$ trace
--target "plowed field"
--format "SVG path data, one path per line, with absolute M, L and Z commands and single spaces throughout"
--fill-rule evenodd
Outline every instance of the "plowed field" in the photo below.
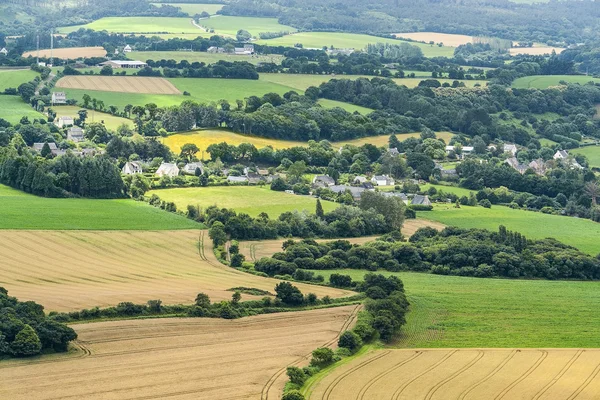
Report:
M 316 385 L 309 399 L 372 400 L 402 399 L 409 400 L 501 400 L 548 400 L 597 399 L 600 392 L 600 350 L 596 349 L 430 349 L 426 350 L 381 350 L 370 353 L 336 369 Z
M 57 88 L 90 90 L 110 92 L 132 93 L 145 94 L 182 94 L 168 79 L 153 77 L 119 76 L 67 76 L 60 79 L 56 85 Z
M 232 321 L 217 319 L 163 319 L 93 323 L 74 326 L 78 333 L 77 352 L 38 360 L 16 360 L 0 363 L 0 398 L 15 400 L 84 399 L 88 400 L 157 399 L 267 399 L 278 399 L 286 379 L 285 367 L 301 362 L 317 347 L 334 345 L 340 333 L 352 325 L 357 309 L 356 305 L 337 308 L 251 317 Z
M 97 306 L 104 307 L 127 301 L 142 303 L 152 299 L 160 299 L 166 304 L 191 304 L 198 292 L 205 292 L 215 301 L 230 299 L 232 294 L 228 289 L 241 286 L 261 289 L 272 292 L 278 280 L 250 275 L 220 264 L 214 255 L 211 241 L 203 231 L 16 231 L 0 231 L 0 285 L 21 300 L 33 300 L 45 306 L 48 311 L 70 311 Z M 325 287 L 297 283 L 303 293 L 313 292 L 319 296 L 344 297 L 352 292 Z M 249 299 L 254 297 L 243 295 Z

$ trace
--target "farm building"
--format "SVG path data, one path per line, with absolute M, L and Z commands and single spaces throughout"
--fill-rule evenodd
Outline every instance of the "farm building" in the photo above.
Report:
M 405 193 L 389 192 L 382 192 L 381 194 L 385 197 L 397 197 L 401 199 L 407 206 L 409 202 L 409 200 L 406 194 Z
M 227 178 L 227 182 L 230 183 L 235 183 L 239 184 L 240 183 L 244 183 L 248 182 L 248 178 L 245 176 L 228 176 Z
M 53 105 L 62 104 L 66 104 L 67 99 L 66 97 L 66 93 L 64 92 L 53 92 L 52 94 L 52 98 L 51 100 Z
M 374 191 L 375 189 L 374 185 L 370 182 L 364 182 L 359 186 L 365 189 L 370 191 Z
M 335 180 L 331 177 L 327 175 L 318 175 L 314 177 L 312 182 L 314 186 L 321 187 L 329 187 L 335 185 Z
M 360 200 L 362 193 L 367 189 L 365 189 L 361 187 L 356 187 L 345 185 L 334 185 L 328 188 L 335 193 L 341 194 L 347 191 L 350 192 L 354 200 Z
M 110 60 L 99 64 L 99 66 L 103 66 L 108 65 L 112 67 L 113 69 L 126 68 L 140 69 L 148 66 L 147 63 L 140 61 L 124 61 L 114 60 Z
M 504 162 L 512 168 L 518 171 L 519 173 L 524 174 L 528 167 L 525 165 L 520 163 L 516 157 L 511 157 L 511 158 L 504 160 L 506 161 Z
M 124 165 L 122 169 L 122 173 L 126 175 L 140 174 L 144 172 L 140 163 L 135 161 L 133 162 L 128 162 Z
M 156 172 L 155 175 L 162 177 L 164 176 L 173 177 L 178 176 L 180 171 L 176 164 L 170 163 L 162 163 Z
M 69 128 L 67 132 L 67 140 L 69 140 L 75 142 L 81 142 L 85 140 L 84 133 L 83 129 L 79 127 L 74 126 L 74 127 Z
M 376 174 L 371 180 L 372 184 L 378 186 L 389 186 L 394 185 L 395 182 L 394 179 L 386 175 L 382 175 L 378 176 Z
M 239 55 L 250 55 L 254 54 L 254 46 L 250 44 L 245 44 L 244 47 L 240 48 L 235 48 L 234 50 L 234 54 Z
M 416 205 L 431 206 L 432 204 L 427 195 L 415 195 L 413 199 L 412 200 L 411 205 Z
M 196 162 L 194 163 L 189 163 L 184 166 L 183 171 L 184 174 L 193 175 L 195 175 L 196 171 L 196 169 L 200 169 L 200 174 L 204 173 L 204 167 L 202 163 L 200 162 Z
M 354 180 L 354 183 L 357 184 L 363 184 L 367 182 L 369 180 L 364 176 L 356 176 Z
M 73 117 L 67 116 L 63 116 L 59 117 L 56 123 L 56 126 L 60 128 L 63 128 L 68 126 L 72 126 L 74 125 L 74 121 Z
M 563 159 L 567 159 L 568 157 L 568 152 L 564 150 L 559 150 L 554 154 L 553 158 L 556 160 Z
M 128 53 L 132 52 L 132 49 L 130 45 L 126 45 L 123 50 L 124 53 Z
M 399 156 L 400 154 L 400 153 L 397 148 L 393 147 L 395 148 L 390 148 L 388 149 L 388 153 L 393 156 Z
M 474 147 L 470 146 L 457 147 L 455 146 L 446 146 L 445 148 L 446 154 L 450 154 L 450 152 L 454 152 L 457 153 L 457 151 L 460 151 L 461 158 L 464 158 L 465 155 L 469 155 L 474 152 Z
M 516 156 L 517 150 L 517 149 L 516 145 L 512 144 L 504 144 L 503 148 L 503 152 L 506 153 L 510 153 L 513 157 Z
M 8 53 L 8 52 L 6 48 L 2 48 L 1 50 L 0 48 L 0 54 L 3 54 L 5 57 Z

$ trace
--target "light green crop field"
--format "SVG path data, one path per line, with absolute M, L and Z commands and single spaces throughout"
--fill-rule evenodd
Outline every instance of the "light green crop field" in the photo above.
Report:
M 0 184 L 0 229 L 72 230 L 165 230 L 202 228 L 203 226 L 182 216 L 160 210 L 145 203 L 127 199 L 104 200 L 90 199 L 65 199 L 45 198 L 31 195 Z
M 585 155 L 588 159 L 590 166 L 593 167 L 600 168 L 600 146 L 587 146 L 579 148 L 568 150 L 572 153 Z
M 306 48 L 321 48 L 325 46 L 329 47 L 333 45 L 336 48 L 353 48 L 357 50 L 361 50 L 365 48 L 367 44 L 382 43 L 398 44 L 404 41 L 399 40 L 384 38 L 362 34 L 327 32 L 301 32 L 295 34 L 273 39 L 263 40 L 258 40 L 257 43 L 273 46 L 286 46 L 291 47 L 300 42 Z M 426 57 L 435 57 L 439 56 L 452 57 L 454 53 L 454 48 L 445 46 L 440 47 L 422 43 L 410 42 L 410 44 L 417 46 L 422 49 L 423 53 Z
M 512 87 L 517 88 L 526 88 L 545 89 L 552 86 L 560 85 L 560 81 L 565 81 L 569 83 L 574 83 L 585 84 L 589 82 L 600 83 L 600 79 L 587 76 L 575 75 L 554 75 L 550 76 L 529 76 L 516 79 L 512 84 Z
M 258 216 L 261 212 L 265 212 L 273 219 L 285 212 L 292 211 L 307 211 L 314 214 L 316 205 L 316 199 L 312 197 L 289 194 L 270 190 L 269 185 L 263 187 L 251 186 L 219 186 L 199 188 L 179 188 L 148 191 L 145 196 L 158 195 L 162 200 L 175 203 L 179 209 L 185 209 L 189 204 L 203 208 L 215 205 L 222 208 L 230 208 L 239 213 L 245 213 L 253 217 Z M 339 204 L 327 201 L 321 201 L 325 212 L 331 211 L 339 206 Z
M 510 348 L 529 347 L 552 348 L 595 348 L 600 346 L 600 338 L 592 327 L 600 325 L 600 316 L 596 311 L 600 305 L 600 282 L 488 279 L 446 276 L 408 272 L 394 273 L 379 271 L 385 275 L 396 275 L 402 279 L 411 306 L 399 340 L 394 346 L 405 348 L 450 348 L 455 347 Z M 349 275 L 359 282 L 367 271 L 355 270 L 317 270 L 315 274 L 324 276 L 327 281 L 330 274 L 336 273 Z
M 192 52 L 182 51 L 147 51 L 145 52 L 132 52 L 128 54 L 129 58 L 145 62 L 149 60 L 159 61 L 162 60 L 174 60 L 178 62 L 185 60 L 189 62 L 203 62 L 207 64 L 211 64 L 221 60 L 232 62 L 237 61 L 245 61 L 253 64 L 257 64 L 263 62 L 271 62 L 279 65 L 284 57 L 280 55 L 238 55 L 215 53 L 200 52 L 196 51 Z
M 446 193 L 450 193 L 454 194 L 458 196 L 466 196 L 468 197 L 471 192 L 476 193 L 476 192 L 464 188 L 453 186 L 439 185 L 429 184 L 420 185 L 420 189 L 423 191 L 429 190 L 429 188 L 433 187 L 439 191 L 442 191 Z
M 0 69 L 0 92 L 2 92 L 8 88 L 17 88 L 21 84 L 32 80 L 40 74 L 28 69 L 22 70 L 4 70 Z
M 204 11 L 212 15 L 216 14 L 219 10 L 223 8 L 223 4 L 194 4 L 172 3 L 150 3 L 156 6 L 168 5 L 180 8 L 184 12 L 193 17 L 196 14 L 200 14 Z
M 106 113 L 90 110 L 88 110 L 88 116 L 86 120 L 87 123 L 96 122 L 101 122 L 110 130 L 115 130 L 124 123 L 132 128 L 133 128 L 134 124 L 132 120 L 116 116 Z M 78 112 L 82 108 L 74 106 L 56 106 L 52 108 L 56 113 L 57 117 L 65 116 L 78 117 Z
M 249 17 L 227 16 L 218 16 L 205 19 L 199 21 L 199 25 L 212 29 L 219 34 L 235 36 L 238 31 L 242 29 L 247 31 L 254 36 L 258 37 L 259 33 L 266 32 L 296 32 L 296 29 L 290 26 L 283 25 L 278 22 L 276 18 L 263 18 Z
M 2 118 L 13 124 L 17 124 L 25 115 L 31 121 L 44 118 L 46 117 L 33 109 L 30 105 L 26 103 L 18 96 L 0 95 L 0 118 Z
M 418 212 L 418 217 L 439 222 L 449 226 L 455 226 L 463 228 L 477 228 L 495 231 L 500 225 L 504 225 L 507 229 L 521 233 L 530 239 L 554 238 L 564 243 L 575 247 L 584 252 L 594 255 L 600 253 L 600 224 L 590 220 L 563 216 L 550 215 L 532 211 L 516 210 L 502 206 L 494 206 L 490 209 L 479 207 L 462 206 L 459 210 L 448 204 L 434 206 L 434 210 L 429 212 Z
M 319 99 L 318 102 L 320 105 L 326 108 L 330 108 L 339 107 L 347 111 L 352 113 L 357 112 L 361 114 L 366 115 L 374 111 L 373 109 L 368 108 L 344 102 L 326 99 Z
M 98 31 L 106 31 L 112 33 L 123 33 L 146 34 L 158 33 L 181 34 L 194 34 L 197 36 L 205 36 L 206 32 L 193 25 L 190 18 L 162 17 L 105 17 L 84 25 L 72 26 L 59 28 L 59 33 L 69 33 L 77 30 L 81 27 Z

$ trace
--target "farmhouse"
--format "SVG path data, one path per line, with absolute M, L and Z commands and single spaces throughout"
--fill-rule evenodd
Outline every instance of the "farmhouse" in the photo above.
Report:
M 529 163 L 528 166 L 531 169 L 537 174 L 539 175 L 543 175 L 545 174 L 547 170 L 547 166 L 545 161 L 544 160 L 540 158 L 541 159 L 534 160 Z
M 512 144 L 504 144 L 503 148 L 503 152 L 506 153 L 510 153 L 513 157 L 515 156 L 517 152 L 517 148 L 516 145 Z
M 568 154 L 567 151 L 563 150 L 559 150 L 554 154 L 553 158 L 556 160 L 562 159 L 566 159 L 568 158 Z
M 148 65 L 147 63 L 140 61 L 124 61 L 114 60 L 110 60 L 99 64 L 99 66 L 106 66 L 106 65 L 110 66 L 114 69 L 125 68 L 129 68 L 138 69 L 147 67 Z
M 142 167 L 140 163 L 135 161 L 133 162 L 128 162 L 124 165 L 122 169 L 122 173 L 126 175 L 141 174 L 143 171 Z
M 385 197 L 397 197 L 401 199 L 404 203 L 404 204 L 408 205 L 409 201 L 409 200 L 406 194 L 405 193 L 389 192 L 382 192 L 381 194 Z
M 354 200 L 360 200 L 362 194 L 365 190 L 364 188 L 345 185 L 334 185 L 328 188 L 333 191 L 335 193 L 339 194 L 343 193 L 347 191 L 351 194 Z
M 504 162 L 512 168 L 518 171 L 519 173 L 524 174 L 528 167 L 525 165 L 520 163 L 516 157 L 511 157 L 511 158 L 504 160 L 506 161 Z
M 374 191 L 375 189 L 374 185 L 370 182 L 364 182 L 359 186 L 365 189 L 370 191 Z
M 378 186 L 387 186 L 394 185 L 395 182 L 394 179 L 386 175 L 375 175 L 371 180 L 372 184 Z
M 431 206 L 432 204 L 430 200 L 427 195 L 415 195 L 413 199 L 412 200 L 411 205 L 416 205 Z
M 388 149 L 388 153 L 393 156 L 399 156 L 400 154 L 400 153 L 396 147 L 392 148 L 390 148 Z
M 244 183 L 248 182 L 248 178 L 245 176 L 231 176 L 231 175 L 227 177 L 227 182 L 232 183 Z
M 84 133 L 83 129 L 79 127 L 75 126 L 70 128 L 69 128 L 67 132 L 67 140 L 69 140 L 75 142 L 81 142 L 85 140 Z
M 244 47 L 240 48 L 235 48 L 234 50 L 234 54 L 239 55 L 250 55 L 254 54 L 254 46 L 251 44 L 245 44 Z
M 164 177 L 162 176 L 174 177 L 179 175 L 179 171 L 180 171 L 176 164 L 170 163 L 162 163 L 158 169 L 155 174 L 157 176 Z
M 132 52 L 132 49 L 130 45 L 126 45 L 123 50 L 124 53 L 128 53 Z
M 469 155 L 473 153 L 474 149 L 475 148 L 471 146 L 467 146 L 459 147 L 450 145 L 445 147 L 446 154 L 450 154 L 451 152 L 460 153 L 460 158 L 464 158 L 465 155 Z
M 313 178 L 312 184 L 313 182 L 313 186 L 320 187 L 329 187 L 335 185 L 335 180 L 331 177 L 328 175 L 318 175 Z
M 68 116 L 61 116 L 63 117 L 59 117 L 57 122 L 56 124 L 59 128 L 63 128 L 65 127 L 74 125 L 74 120 L 72 117 Z
M 202 163 L 200 162 L 195 162 L 193 163 L 189 163 L 184 166 L 183 171 L 184 174 L 195 175 L 196 171 L 196 169 L 199 169 L 201 174 L 205 173 L 204 172 L 204 167 Z
M 51 101 L 53 105 L 62 104 L 66 104 L 67 99 L 66 97 L 66 93 L 64 92 L 53 92 Z
M 364 176 L 356 176 L 354 180 L 354 183 L 357 184 L 363 184 L 367 182 L 368 181 L 366 177 Z
M 2 48 L 1 50 L 0 48 L 0 54 L 4 55 L 5 57 L 8 53 L 8 52 L 6 48 Z

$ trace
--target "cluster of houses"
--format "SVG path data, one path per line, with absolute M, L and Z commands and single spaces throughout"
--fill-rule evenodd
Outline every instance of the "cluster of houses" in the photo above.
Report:
M 194 175 L 198 168 L 202 174 L 204 171 L 204 165 L 200 162 L 187 163 L 181 170 L 175 163 L 164 163 L 163 161 L 154 174 L 159 177 L 166 176 L 172 178 L 178 176 L 182 172 L 189 175 Z M 122 173 L 126 175 L 141 174 L 143 173 L 142 163 L 137 161 L 126 162 L 122 169 Z
M 68 150 L 60 149 L 57 146 L 54 142 L 47 143 L 52 155 L 55 156 L 61 156 L 67 154 L 67 151 L 69 151 L 73 154 L 80 157 L 93 156 L 104 153 L 103 151 L 98 149 L 92 148 L 84 148 L 76 151 L 72 150 Z M 33 143 L 32 148 L 36 153 L 41 153 L 43 148 L 46 143 Z
M 531 169 L 538 175 L 545 175 L 547 171 L 551 168 L 550 164 L 542 159 L 536 159 L 527 164 L 520 163 L 518 159 L 515 156 L 516 150 L 512 157 L 505 160 L 505 163 L 523 175 L 527 170 Z M 573 157 L 569 156 L 568 152 L 564 150 L 558 150 L 553 157 L 554 160 L 561 160 L 568 166 L 573 169 L 584 169 Z
M 252 55 L 256 52 L 255 51 L 254 45 L 250 44 L 245 44 L 244 47 L 238 47 L 234 48 L 233 54 L 236 55 Z M 222 47 L 211 46 L 207 50 L 208 53 L 214 53 L 212 54 L 219 53 L 227 53 L 226 49 Z

